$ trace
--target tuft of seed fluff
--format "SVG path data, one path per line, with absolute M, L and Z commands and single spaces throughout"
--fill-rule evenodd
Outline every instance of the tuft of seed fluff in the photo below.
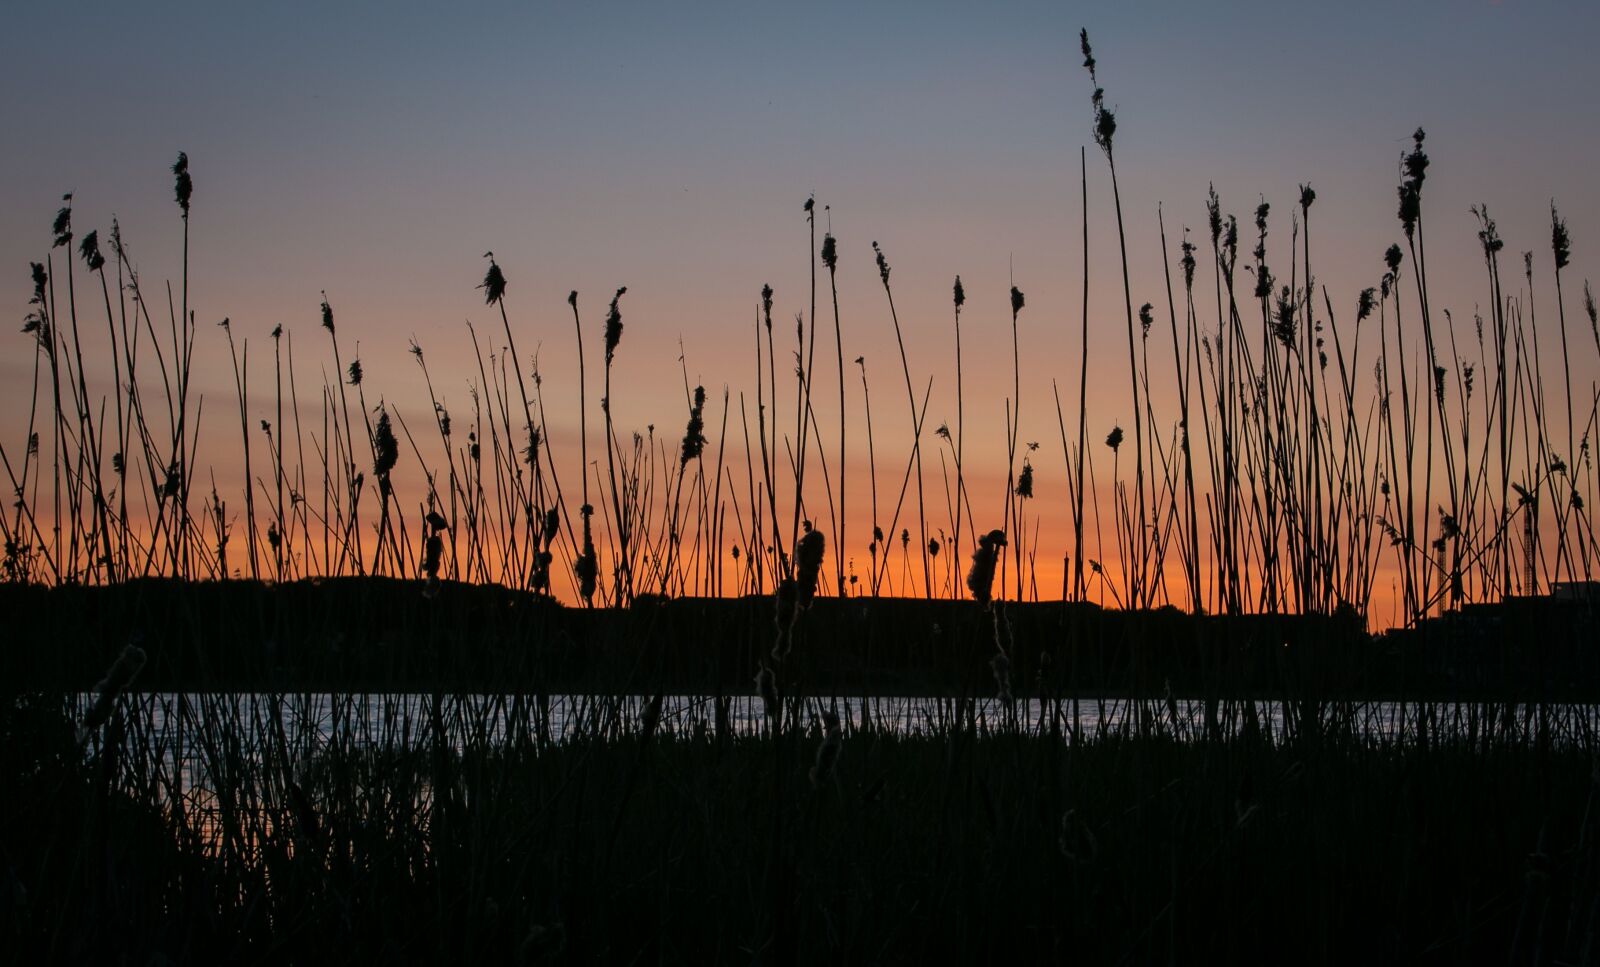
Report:
M 809 778 L 813 788 L 819 788 L 827 781 L 832 778 L 842 745 L 842 731 L 839 718 L 836 712 L 830 710 L 822 712 L 822 739 L 818 747 L 815 761 L 809 772 Z
M 70 246 L 73 236 L 71 228 L 71 194 L 67 194 L 61 198 L 65 204 L 58 211 L 51 226 L 54 237 L 52 248 Z
M 100 250 L 98 242 L 98 233 L 96 229 L 90 232 L 81 239 L 79 247 L 79 253 L 90 271 L 98 271 L 104 266 L 105 260 Z
M 96 698 L 77 729 L 76 738 L 80 745 L 109 719 L 116 700 L 147 662 L 147 653 L 135 644 L 128 644 L 124 648 L 103 677 L 94 687 Z
M 494 259 L 492 252 L 487 252 L 484 257 L 489 259 L 489 265 L 482 283 L 479 287 L 485 291 L 485 305 L 499 304 L 503 299 L 507 283 L 502 271 Z
M 765 714 L 775 729 L 780 721 L 781 709 L 776 683 L 775 675 L 770 666 L 763 662 L 754 680 L 759 694 L 762 698 Z
M 979 604 L 987 607 L 992 599 L 992 585 L 995 567 L 1001 548 L 1006 546 L 1005 532 L 995 529 L 981 536 L 977 547 L 972 554 L 971 565 L 966 580 L 968 589 Z

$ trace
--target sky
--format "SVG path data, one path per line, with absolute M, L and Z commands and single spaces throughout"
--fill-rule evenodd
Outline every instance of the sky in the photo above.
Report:
M 1116 153 L 1134 302 L 1164 303 L 1158 210 L 1173 252 L 1185 226 L 1203 233 L 1209 184 L 1246 226 L 1258 201 L 1273 202 L 1274 261 L 1287 262 L 1288 219 L 1303 182 L 1318 192 L 1310 224 L 1316 276 L 1341 312 L 1381 276 L 1381 252 L 1400 237 L 1394 202 L 1399 159 L 1420 124 L 1432 159 L 1426 196 L 1433 300 L 1467 320 L 1487 297 L 1472 205 L 1487 204 L 1510 251 L 1534 250 L 1536 271 L 1548 279 L 1551 199 L 1572 226 L 1574 280 L 1598 275 L 1595 92 L 1600 89 L 1595 4 L 1457 1 L 1445 3 L 919 4 L 29 4 L 10 11 L 0 50 L 0 129 L 0 298 L 20 328 L 31 291 L 27 265 L 49 254 L 51 217 L 70 191 L 78 235 L 117 219 L 147 286 L 179 276 L 182 232 L 168 167 L 185 150 L 195 180 L 189 299 L 201 324 L 196 384 L 219 411 L 234 394 L 220 319 L 263 360 L 277 324 L 294 333 L 299 366 L 326 366 L 317 313 L 324 290 L 338 315 L 342 349 L 362 359 L 372 394 L 421 414 L 427 395 L 407 347 L 416 339 L 446 400 L 463 408 L 476 370 L 465 325 L 499 326 L 478 288 L 491 250 L 510 281 L 505 305 L 524 355 L 539 351 L 546 400 L 576 401 L 575 343 L 566 295 L 576 289 L 592 357 L 611 292 L 627 285 L 613 414 L 623 429 L 658 422 L 676 436 L 685 417 L 680 347 L 689 382 L 754 396 L 752 320 L 762 284 L 774 286 L 780 322 L 810 311 L 805 200 L 813 193 L 840 246 L 838 285 L 845 358 L 865 357 L 883 463 L 903 466 L 911 434 L 898 353 L 870 243 L 879 242 L 889 260 L 913 383 L 934 379 L 929 424 L 954 418 L 950 284 L 959 272 L 970 298 L 963 321 L 968 464 L 990 489 L 981 518 L 1001 513 L 1011 352 L 1008 288 L 1022 289 L 1020 436 L 1037 441 L 1040 490 L 1064 492 L 1050 380 L 1075 384 L 1082 275 L 1079 150 L 1087 144 L 1091 280 L 1090 429 L 1097 436 L 1129 418 L 1124 315 L 1109 171 L 1092 141 L 1091 87 L 1076 46 L 1079 27 L 1089 29 L 1108 103 L 1119 119 Z M 14 454 L 24 439 L 34 353 L 25 335 L 0 350 L 0 441 Z M 849 372 L 851 480 L 864 450 L 858 383 Z M 221 481 L 237 475 L 238 440 L 216 433 L 209 451 Z M 1059 558 L 1066 507 L 1041 506 L 1047 558 Z M 575 441 L 575 401 L 550 415 L 552 445 Z M 1573 358 L 1584 387 L 1600 367 L 1590 350 Z M 271 403 L 270 391 L 248 401 L 252 421 Z M 833 384 L 838 375 L 818 364 L 819 395 Z M 817 408 L 823 426 L 838 417 L 832 401 Z M 270 387 L 270 372 L 252 369 L 253 388 Z

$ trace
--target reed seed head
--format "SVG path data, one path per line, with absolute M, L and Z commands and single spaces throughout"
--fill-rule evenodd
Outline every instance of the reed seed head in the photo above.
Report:
M 322 294 L 322 299 L 320 307 L 321 313 L 321 326 L 331 333 L 335 331 L 333 312 L 324 291 Z
M 606 363 L 610 365 L 620 341 L 622 335 L 623 327 L 619 306 L 619 300 L 627 291 L 625 286 L 618 288 L 610 304 L 605 325 L 604 336 Z
M 1147 339 L 1153 324 L 1152 304 L 1147 302 L 1142 305 L 1138 312 L 1138 316 L 1143 338 Z
M 70 194 L 63 196 L 63 201 L 68 203 L 59 208 L 52 225 L 52 232 L 54 236 L 52 248 L 58 247 L 69 246 L 72 240 Z
M 193 188 L 192 178 L 189 172 L 189 163 L 186 153 L 180 151 L 171 169 L 174 176 L 174 186 L 175 198 L 181 210 L 183 219 L 187 220 L 190 210 L 190 206 Z
M 961 279 L 959 275 L 956 275 L 953 287 L 953 295 L 954 307 L 958 312 L 966 300 L 964 288 Z
M 79 252 L 87 267 L 91 271 L 98 271 L 102 269 L 105 263 L 105 259 L 101 253 L 98 242 L 98 233 L 96 229 L 83 237 L 79 245 Z
M 1366 320 L 1371 314 L 1374 308 L 1375 289 L 1369 286 L 1358 295 L 1357 318 L 1358 323 Z
M 1020 476 L 1017 482 L 1016 493 L 1019 498 L 1030 499 L 1034 496 L 1034 472 L 1030 461 L 1025 458 Z
M 1025 298 L 1023 293 L 1017 286 L 1012 286 L 1010 290 L 1010 302 L 1012 315 L 1014 320 L 1025 306 Z
M 1398 244 L 1391 244 L 1385 252 L 1384 257 L 1384 262 L 1391 276 L 1397 276 L 1398 271 L 1402 261 L 1403 256 L 1402 251 Z
M 1108 434 L 1105 440 L 1106 445 L 1111 448 L 1114 452 L 1118 450 L 1124 439 L 1124 432 L 1120 426 L 1114 426 L 1113 430 Z
M 1552 225 L 1551 232 L 1555 266 L 1557 272 L 1567 267 L 1570 261 L 1570 238 L 1565 219 L 1560 217 L 1552 200 L 1551 209 L 1551 219 Z

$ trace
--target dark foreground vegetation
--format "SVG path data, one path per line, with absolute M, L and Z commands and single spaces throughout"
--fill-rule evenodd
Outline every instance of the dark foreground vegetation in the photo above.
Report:
M 264 341 L 190 307 L 188 219 L 195 186 L 186 154 L 172 167 L 185 247 L 177 286 L 145 285 L 119 225 L 78 235 L 69 194 L 56 218 L 24 325 L 35 363 L 25 429 L 0 452 L 11 501 L 0 518 L 5 644 L 0 649 L 0 951 L 20 962 L 1101 962 L 1595 962 L 1600 913 L 1593 631 L 1599 394 L 1584 372 L 1600 330 L 1588 282 L 1579 301 L 1566 223 L 1552 204 L 1549 247 L 1514 258 L 1484 206 L 1473 208 L 1491 300 L 1470 321 L 1429 288 L 1423 237 L 1424 131 L 1401 158 L 1397 240 L 1371 262 L 1373 287 L 1336 295 L 1314 283 L 1311 185 L 1275 216 L 1264 197 L 1243 229 L 1213 190 L 1196 232 L 1157 211 L 1166 286 L 1135 309 L 1113 147 L 1116 126 L 1085 34 L 1095 141 L 1107 163 L 1118 229 L 1130 403 L 1090 424 L 1087 403 L 1091 281 L 1087 152 L 1080 158 L 1085 262 L 1078 368 L 1053 385 L 1055 415 L 1021 414 L 1023 291 L 1009 290 L 1012 382 L 979 438 L 1005 442 L 1004 492 L 977 494 L 964 417 L 961 278 L 951 286 L 953 380 L 911 371 L 883 248 L 817 237 L 817 201 L 803 203 L 813 281 L 790 346 L 769 285 L 750 323 L 754 380 L 716 395 L 684 378 L 684 435 L 614 425 L 612 368 L 627 387 L 620 286 L 598 325 L 573 291 L 557 322 L 575 335 L 576 419 L 549 421 L 534 346 L 551 308 L 518 304 L 491 253 L 481 287 L 492 324 L 467 328 L 478 373 L 436 386 L 420 344 L 409 347 L 429 392 L 402 411 L 340 341 L 328 295 L 308 322 L 327 352 L 317 380 L 282 324 Z M 875 438 L 864 356 L 849 370 L 836 273 L 875 270 L 900 359 L 872 365 L 906 390 L 907 424 Z M 890 725 L 840 696 L 937 695 L 918 730 Z M 226 357 L 236 405 L 203 409 L 196 372 Z M 1394 576 L 1397 635 L 1368 637 L 1383 574 Z M 1039 601 L 1039 551 L 1065 559 L 1060 602 Z M 199 459 L 224 450 L 244 468 L 232 492 Z M 847 471 L 847 432 L 866 441 L 867 493 Z M 1067 511 L 1072 541 L 1039 535 L 1046 506 Z M 577 445 L 552 453 L 552 432 L 577 422 Z
M 103 587 L 0 586 L 0 611 L 8 615 L 9 645 L 0 651 L 0 673 L 17 687 L 65 692 L 89 690 L 126 644 L 137 643 L 148 655 L 138 686 L 161 691 L 458 691 L 560 694 L 749 694 L 762 662 L 773 666 L 787 694 L 983 697 L 998 694 L 993 657 L 1004 651 L 1015 696 L 1109 695 L 1224 699 L 1252 696 L 1316 702 L 1392 699 L 1594 702 L 1600 699 L 1600 652 L 1595 601 L 1517 598 L 1381 636 L 1368 635 L 1355 614 L 1192 616 L 1171 608 L 1129 613 L 1073 602 L 1008 602 L 985 609 L 971 601 L 820 598 L 796 617 L 783 662 L 773 659 L 776 611 L 772 597 L 643 599 L 624 609 L 574 609 L 533 593 L 446 582 L 430 597 L 416 580 L 344 578 L 274 585 L 248 581 L 194 582 L 154 579 Z
M 785 702 L 783 715 L 742 738 L 707 726 L 666 735 L 649 714 L 556 744 L 518 727 L 496 741 L 434 709 L 405 723 L 408 740 L 363 747 L 330 738 L 304 757 L 295 728 L 190 713 L 206 737 L 189 787 L 131 716 L 115 715 L 81 747 L 59 701 L 26 696 L 0 709 L 5 951 L 20 962 L 502 962 L 873 963 L 1204 962 L 1594 962 L 1600 885 L 1593 743 L 1555 745 L 1508 719 L 1469 738 L 1420 731 L 1379 743 L 1331 735 L 1284 740 L 1247 728 L 1224 740 L 1180 739 L 1181 728 L 1157 714 L 1140 731 L 1073 738 L 1063 715 L 1042 737 L 966 720 L 911 738 L 826 718 L 826 707 Z

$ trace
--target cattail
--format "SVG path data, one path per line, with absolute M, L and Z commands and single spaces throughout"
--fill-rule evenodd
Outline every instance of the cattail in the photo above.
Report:
M 1023 292 L 1015 286 L 1012 286 L 1010 290 L 1010 301 L 1012 314 L 1015 316 L 1024 308 L 1025 302 L 1025 298 Z
M 433 533 L 438 533 L 449 529 L 449 523 L 443 516 L 436 511 L 430 510 L 425 517 L 425 523 Z
M 1106 445 L 1114 451 L 1118 450 L 1124 438 L 1124 432 L 1120 426 L 1114 426 L 1113 430 L 1108 434 L 1105 440 Z
M 76 736 L 80 746 L 96 730 L 106 722 L 118 697 L 125 690 L 147 661 L 146 651 L 133 644 L 128 644 L 122 651 L 103 677 L 94 687 L 96 698 L 79 727 Z
M 422 569 L 428 578 L 436 578 L 440 566 L 443 549 L 443 541 L 437 532 L 428 536 L 425 543 L 425 551 Z
M 1184 228 L 1185 236 L 1181 244 L 1182 257 L 1181 264 L 1184 277 L 1186 291 L 1192 291 L 1196 264 L 1195 256 L 1196 246 L 1187 240 L 1188 229 Z
M 583 538 L 582 550 L 574 565 L 574 571 L 579 583 L 579 593 L 587 605 L 592 606 L 597 586 L 598 566 L 596 550 L 592 539 L 591 522 L 594 510 L 591 504 L 584 504 L 581 509 Z
M 621 297 L 627 291 L 625 286 L 618 288 L 610 304 L 604 330 L 604 341 L 607 365 L 611 363 L 615 352 L 619 344 L 623 329 L 623 325 L 618 303 Z
M 697 386 L 695 390 L 689 418 L 681 446 L 680 468 L 686 467 L 687 463 L 700 457 L 707 442 L 704 433 L 703 409 L 705 404 L 706 394 L 703 386 Z
M 965 582 L 975 601 L 987 607 L 991 601 L 993 576 L 1000 548 L 1007 546 L 1004 531 L 996 529 L 980 537 L 978 545 L 972 556 L 970 569 Z
M 171 169 L 175 177 L 174 186 L 175 198 L 182 212 L 182 216 L 186 221 L 189 215 L 193 184 L 192 179 L 188 170 L 188 159 L 186 153 L 180 152 Z
M 815 762 L 808 773 L 813 788 L 820 788 L 822 784 L 832 777 L 842 744 L 842 731 L 839 718 L 836 712 L 830 710 L 822 713 L 823 729 L 823 736 L 817 750 Z
M 796 564 L 797 592 L 796 605 L 801 608 L 809 607 L 816 593 L 820 568 L 823 560 L 825 544 L 825 538 L 821 531 L 814 529 L 806 522 L 805 532 L 797 543 L 795 552 Z
M 959 309 L 963 306 L 966 299 L 964 288 L 959 275 L 955 277 L 953 289 L 954 308 Z
M 1138 317 L 1142 333 L 1142 338 L 1147 339 L 1153 323 L 1152 304 L 1147 302 L 1140 307 L 1138 311 Z
M 386 486 L 388 476 L 398 461 L 398 442 L 392 430 L 390 419 L 385 409 L 381 409 L 374 431 L 374 466 L 375 474 Z
M 1033 498 L 1033 489 L 1034 477 L 1033 468 L 1030 461 L 1025 457 L 1022 470 L 1016 485 L 1016 493 L 1019 498 L 1028 499 Z

